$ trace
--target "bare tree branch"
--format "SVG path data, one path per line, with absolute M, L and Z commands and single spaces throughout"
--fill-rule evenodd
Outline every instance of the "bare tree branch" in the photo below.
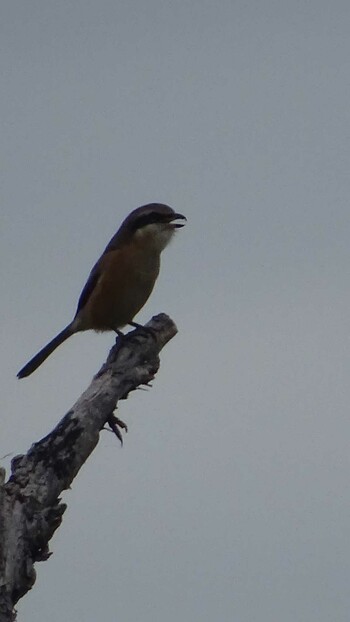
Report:
M 101 430 L 107 423 L 122 442 L 121 429 L 127 430 L 126 425 L 114 415 L 118 400 L 126 398 L 131 391 L 142 385 L 147 385 L 154 377 L 159 367 L 159 352 L 177 332 L 176 326 L 168 316 L 161 314 L 152 318 L 145 328 L 136 329 L 117 342 L 110 352 L 106 362 L 93 379 L 90 385 L 52 432 L 31 447 L 27 454 L 16 456 L 11 463 L 12 475 L 4 484 L 5 474 L 0 468 L 0 622 L 12 622 L 16 616 L 13 605 L 33 586 L 36 576 L 33 563 L 46 560 L 50 556 L 49 541 L 61 522 L 66 506 L 59 497 L 63 490 L 67 489 L 98 442 Z

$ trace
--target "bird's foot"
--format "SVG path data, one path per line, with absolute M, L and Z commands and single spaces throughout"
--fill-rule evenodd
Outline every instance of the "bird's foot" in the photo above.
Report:
M 157 339 L 157 335 L 156 331 L 152 328 L 148 326 L 145 326 L 136 322 L 133 321 L 128 323 L 129 325 L 143 333 L 147 335 L 151 335 L 156 341 Z

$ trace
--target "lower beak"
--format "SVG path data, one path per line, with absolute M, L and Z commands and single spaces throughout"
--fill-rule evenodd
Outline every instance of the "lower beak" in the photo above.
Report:
M 176 213 L 172 215 L 171 221 L 173 225 L 175 228 L 179 228 L 183 227 L 185 223 L 173 223 L 174 219 L 175 220 L 181 219 L 187 221 L 187 219 L 184 215 L 177 213 Z

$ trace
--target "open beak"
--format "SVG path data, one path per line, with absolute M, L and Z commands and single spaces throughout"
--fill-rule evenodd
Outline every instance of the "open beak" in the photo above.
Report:
M 173 223 L 174 219 L 175 220 L 181 219 L 187 221 L 187 219 L 184 215 L 177 213 L 171 215 L 171 219 L 170 221 L 173 225 L 175 228 L 179 228 L 183 227 L 185 223 Z

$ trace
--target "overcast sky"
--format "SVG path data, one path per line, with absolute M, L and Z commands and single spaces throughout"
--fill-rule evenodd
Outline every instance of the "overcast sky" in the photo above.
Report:
M 22 453 L 54 427 L 99 369 L 115 337 L 85 333 L 68 340 L 30 379 L 16 381 L 16 371 L 72 318 L 82 286 L 94 262 L 129 211 L 149 201 L 166 202 L 189 219 L 163 255 L 162 270 L 153 295 L 137 318 L 142 323 L 161 310 L 172 315 L 180 332 L 161 354 L 161 369 L 150 392 L 137 392 L 120 405 L 119 416 L 130 425 L 123 448 L 105 431 L 97 448 L 63 498 L 68 505 L 62 526 L 51 541 L 53 557 L 37 567 L 37 585 L 19 604 L 18 622 L 110 620 L 136 622 L 348 622 L 350 606 L 350 450 L 350 294 L 350 175 L 350 94 L 349 61 L 350 4 L 346 1 L 220 1 L 5 0 L 1 4 L 1 251 L 2 414 L 0 455 Z

